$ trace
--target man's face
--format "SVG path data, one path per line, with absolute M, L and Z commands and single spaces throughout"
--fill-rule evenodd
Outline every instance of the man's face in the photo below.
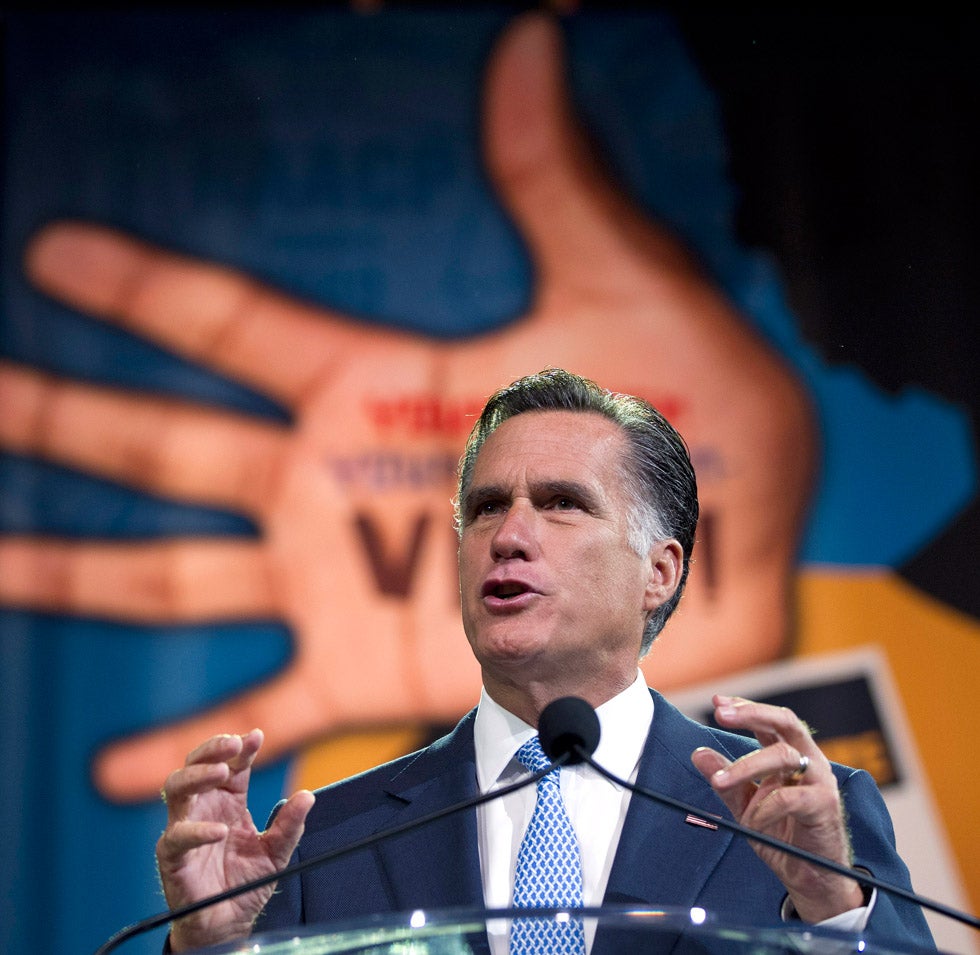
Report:
M 627 498 L 619 470 L 629 447 L 625 436 L 616 424 L 595 413 L 549 411 L 524 413 L 506 421 L 486 440 L 475 462 L 471 483 L 461 506 L 463 525 L 459 558 L 464 630 L 484 673 L 484 681 L 493 697 L 496 685 L 548 684 L 573 693 L 577 683 L 595 688 L 588 696 L 618 691 L 635 678 L 643 628 L 648 612 L 665 599 L 662 577 L 665 568 L 656 557 L 640 556 L 627 543 Z

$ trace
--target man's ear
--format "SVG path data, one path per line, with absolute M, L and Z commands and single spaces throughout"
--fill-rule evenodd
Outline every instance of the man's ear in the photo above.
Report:
M 648 612 L 652 612 L 668 601 L 673 595 L 680 584 L 682 575 L 684 555 L 682 546 L 675 538 L 655 542 L 648 555 L 649 576 L 644 593 L 644 609 Z

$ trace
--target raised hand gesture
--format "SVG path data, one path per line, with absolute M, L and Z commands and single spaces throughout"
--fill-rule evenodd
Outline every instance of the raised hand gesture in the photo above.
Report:
M 262 743 L 262 731 L 255 730 L 243 736 L 229 735 L 214 737 L 190 752 L 183 767 L 170 775 L 164 789 L 169 823 L 157 843 L 157 862 L 168 904 L 173 909 L 265 876 L 285 867 L 303 831 L 303 822 L 314 801 L 308 790 L 296 793 L 282 806 L 267 831 L 258 832 L 247 809 L 247 792 L 252 763 Z M 198 948 L 249 935 L 254 921 L 275 889 L 271 885 L 206 908 L 176 921 L 171 929 L 171 947 L 175 951 Z

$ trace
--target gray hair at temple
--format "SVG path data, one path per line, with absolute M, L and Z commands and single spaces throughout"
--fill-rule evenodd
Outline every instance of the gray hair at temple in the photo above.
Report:
M 695 473 L 684 440 L 663 415 L 643 399 L 602 389 L 594 382 L 561 369 L 549 369 L 520 379 L 491 396 L 470 434 L 459 465 L 455 517 L 458 533 L 463 529 L 462 503 L 471 481 L 476 458 L 486 439 L 507 419 L 529 411 L 566 411 L 599 413 L 616 424 L 625 432 L 630 450 L 622 465 L 623 482 L 631 502 L 628 517 L 628 544 L 640 555 L 646 555 L 657 541 L 675 538 L 683 549 L 683 564 L 680 582 L 672 598 L 654 612 L 647 621 L 641 646 L 641 656 L 646 653 L 678 604 L 687 579 L 699 513 Z

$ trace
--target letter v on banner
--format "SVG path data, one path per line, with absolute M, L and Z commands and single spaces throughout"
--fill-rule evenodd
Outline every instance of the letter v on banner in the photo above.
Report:
M 430 515 L 424 512 L 418 515 L 405 545 L 395 554 L 385 547 L 385 541 L 373 519 L 363 512 L 357 512 L 355 519 L 355 528 L 364 548 L 379 592 L 388 596 L 407 598 L 410 594 L 430 522 Z

